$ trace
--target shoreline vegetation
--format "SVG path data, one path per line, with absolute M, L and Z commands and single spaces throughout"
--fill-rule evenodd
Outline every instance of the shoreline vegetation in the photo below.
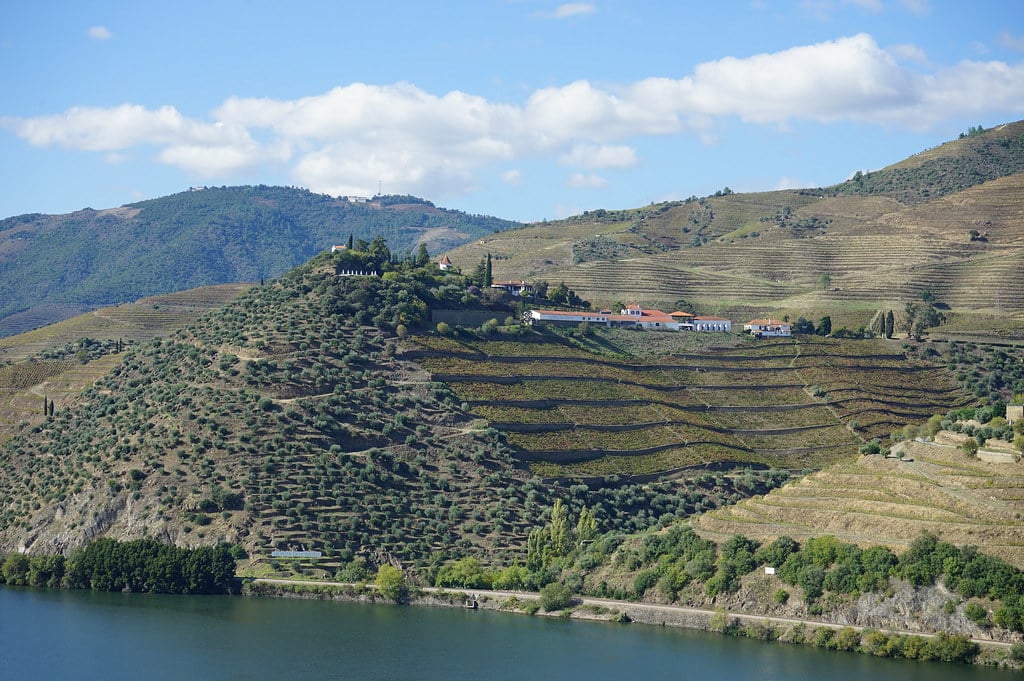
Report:
M 397 598 L 385 594 L 385 590 L 370 582 L 355 583 L 268 578 L 256 578 L 244 581 L 243 596 L 298 598 L 492 610 L 506 613 L 696 629 L 727 635 L 784 643 L 800 644 L 885 657 L 974 664 L 1014 669 L 1021 669 L 1019 644 L 943 632 L 931 633 L 887 630 L 873 627 L 832 623 L 823 621 L 727 611 L 723 608 L 709 609 L 569 595 L 568 600 L 549 605 L 545 591 L 537 592 L 431 587 L 409 587 Z

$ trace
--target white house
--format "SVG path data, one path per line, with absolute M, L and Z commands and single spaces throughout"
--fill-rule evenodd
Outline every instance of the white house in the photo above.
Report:
M 504 290 L 516 296 L 529 295 L 533 295 L 533 285 L 521 280 L 522 281 L 497 281 L 491 284 L 491 288 Z
M 711 316 L 694 316 L 692 322 L 694 331 L 705 332 L 731 332 L 731 320 L 723 318 Z
M 744 331 L 758 337 L 790 337 L 792 333 L 790 324 L 779 320 L 775 320 L 770 319 L 756 319 L 744 324 Z
M 438 266 L 441 271 L 446 271 L 451 270 L 453 266 L 450 260 L 447 255 L 444 255 L 439 262 Z
M 618 315 L 606 310 L 598 312 L 578 312 L 547 310 L 531 310 L 528 315 L 529 324 L 548 323 L 559 325 L 575 325 L 583 322 L 609 327 L 686 331 L 694 330 L 705 331 L 731 331 L 731 320 L 713 317 L 699 318 L 684 312 L 667 314 L 659 310 L 642 308 L 638 305 L 630 305 L 621 310 Z M 698 328 L 697 319 L 705 320 L 704 325 Z

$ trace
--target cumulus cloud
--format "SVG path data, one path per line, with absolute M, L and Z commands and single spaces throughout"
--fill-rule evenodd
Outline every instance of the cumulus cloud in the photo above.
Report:
M 922 130 L 946 120 L 991 111 L 1024 112 L 1024 65 L 993 61 L 967 61 L 944 68 L 921 62 L 914 71 L 901 65 L 900 60 L 922 61 L 923 52 L 910 45 L 881 49 L 871 36 L 863 34 L 781 51 L 705 62 L 681 78 L 658 77 L 609 87 L 583 80 L 531 92 L 521 104 L 498 103 L 460 90 L 436 95 L 409 83 L 382 85 L 355 83 L 296 100 L 230 97 L 203 119 L 185 115 L 171 105 L 153 109 L 131 104 L 108 108 L 74 107 L 58 115 L 2 120 L 0 124 L 33 145 L 109 153 L 152 149 L 156 160 L 211 179 L 268 164 L 285 165 L 296 181 L 314 190 L 337 194 L 373 194 L 381 181 L 396 191 L 444 197 L 475 191 L 480 168 L 546 157 L 579 171 L 569 179 L 577 187 L 604 186 L 607 180 L 591 171 L 634 166 L 640 161 L 633 145 L 638 138 L 690 134 L 709 144 L 718 138 L 722 121 L 737 119 L 757 125 L 786 126 L 795 120 L 850 121 Z M 501 178 L 504 182 L 519 180 L 518 170 Z
M 517 169 L 511 169 L 502 173 L 501 178 L 504 183 L 513 185 L 520 183 L 522 176 L 521 171 Z
M 105 41 L 113 38 L 113 33 L 107 28 L 100 25 L 90 27 L 87 31 L 87 35 L 94 40 Z

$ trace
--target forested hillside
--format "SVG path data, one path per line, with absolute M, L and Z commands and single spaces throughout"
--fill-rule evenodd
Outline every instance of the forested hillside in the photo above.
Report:
M 18 333 L 101 306 L 133 301 L 142 297 L 222 283 L 253 282 L 280 275 L 335 244 L 345 245 L 350 237 L 368 241 L 383 236 L 398 255 L 424 244 L 434 253 L 517 224 L 505 220 L 438 208 L 426 200 L 403 196 L 387 196 L 364 202 L 353 202 L 294 188 L 250 186 L 199 189 L 108 210 L 86 209 L 66 215 L 28 214 L 0 221 L 0 336 Z

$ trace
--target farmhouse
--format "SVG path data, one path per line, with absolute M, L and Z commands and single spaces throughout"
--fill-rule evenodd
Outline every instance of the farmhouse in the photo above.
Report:
M 439 262 L 438 266 L 441 271 L 447 271 L 451 270 L 453 266 L 450 260 L 447 255 L 444 255 Z
M 347 246 L 343 245 L 332 245 L 331 249 L 331 253 L 336 253 L 340 251 L 343 251 L 347 250 Z
M 695 317 L 689 313 L 679 312 L 668 314 L 656 309 L 645 309 L 637 305 L 629 305 L 617 314 L 604 310 L 597 312 L 578 312 L 547 310 L 530 310 L 526 320 L 531 324 L 546 323 L 556 325 L 577 325 L 584 322 L 589 324 L 609 327 L 685 331 L 731 331 L 731 320 L 714 317 Z M 699 319 L 705 320 L 705 324 L 697 325 Z
M 756 337 L 790 337 L 792 334 L 790 324 L 779 320 L 775 320 L 770 319 L 756 319 L 744 324 L 743 330 L 750 333 Z
M 508 292 L 515 296 L 532 295 L 534 290 L 532 285 L 524 281 L 499 281 L 491 284 L 491 288 L 503 290 Z

